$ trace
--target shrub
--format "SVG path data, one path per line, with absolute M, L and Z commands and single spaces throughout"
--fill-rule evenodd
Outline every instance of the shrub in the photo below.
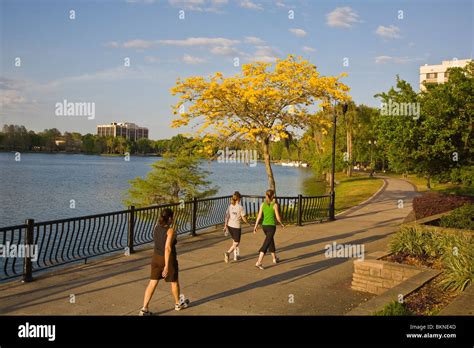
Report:
M 467 186 L 471 186 L 473 184 L 474 172 L 474 166 L 464 166 L 466 167 L 453 168 L 450 173 L 450 180 L 455 183 L 459 183 Z
M 464 196 L 449 194 L 443 194 L 432 192 L 426 193 L 413 199 L 413 210 L 414 210 L 416 219 L 420 219 L 458 208 L 464 204 L 473 202 L 473 197 L 468 196 Z
M 464 290 L 467 285 L 473 282 L 474 276 L 474 238 L 472 234 L 460 232 L 448 232 L 440 228 L 418 225 L 412 226 L 403 226 L 393 237 L 390 244 L 390 250 L 394 253 L 404 253 L 416 257 L 424 259 L 428 256 L 437 258 L 442 260 L 444 272 L 442 284 L 448 290 L 460 291 Z
M 454 210 L 451 214 L 441 217 L 439 225 L 443 227 L 452 228 L 467 229 L 474 230 L 474 204 L 466 204 L 461 207 Z
M 450 248 L 442 257 L 445 274 L 441 283 L 446 290 L 463 291 L 474 279 L 474 240 L 473 236 L 463 235 L 460 234 L 452 243 Z
M 405 304 L 399 302 L 394 300 L 386 305 L 385 305 L 383 309 L 375 313 L 374 314 L 374 315 L 379 316 L 409 316 L 414 314 L 410 311 L 410 310 L 406 308 Z
M 394 253 L 405 253 L 417 257 L 425 258 L 426 256 L 435 257 L 440 257 L 444 252 L 446 250 L 442 240 L 433 237 L 432 232 L 416 225 L 414 226 L 402 226 L 401 228 L 393 237 L 390 244 L 390 250 Z

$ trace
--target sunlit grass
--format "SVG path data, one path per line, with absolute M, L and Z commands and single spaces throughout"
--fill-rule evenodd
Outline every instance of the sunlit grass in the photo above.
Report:
M 465 195 L 474 195 L 474 186 L 466 186 L 449 183 L 439 183 L 432 179 L 431 186 L 431 191 L 446 193 L 451 193 Z M 389 173 L 385 175 L 392 177 L 403 179 L 407 180 L 415 186 L 419 192 L 427 192 L 428 190 L 426 183 L 426 179 L 413 174 L 410 174 L 404 178 L 401 174 Z
M 335 203 L 336 213 L 346 210 L 361 203 L 369 198 L 381 188 L 383 184 L 383 179 L 359 175 L 355 175 L 351 177 L 348 177 L 341 173 L 336 175 L 336 181 L 339 182 L 336 186 L 336 201 Z

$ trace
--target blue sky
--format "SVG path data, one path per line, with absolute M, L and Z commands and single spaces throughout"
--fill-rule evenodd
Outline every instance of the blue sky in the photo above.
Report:
M 315 64 L 323 75 L 349 74 L 343 81 L 351 87 L 351 95 L 356 103 L 379 106 L 374 94 L 388 89 L 394 84 L 397 73 L 418 89 L 418 68 L 424 64 L 438 64 L 443 60 L 473 58 L 473 0 L 387 1 L 210 0 L 75 0 L 0 0 L 1 44 L 0 96 L 1 100 L 0 125 L 7 123 L 21 124 L 36 131 L 54 127 L 63 131 L 96 132 L 96 125 L 116 121 L 126 121 L 149 127 L 151 139 L 165 138 L 190 130 L 169 128 L 172 119 L 171 106 L 176 101 L 169 91 L 178 77 L 211 74 L 218 71 L 231 76 L 240 70 L 233 65 L 235 56 L 243 64 L 256 60 L 270 61 L 291 54 L 301 55 Z M 94 102 L 96 109 L 95 120 L 84 117 L 59 117 L 55 115 L 55 104 L 65 99 L 71 102 Z M 15 66 L 15 58 L 21 58 L 21 66 Z M 127 56 L 130 60 L 130 67 L 123 66 Z M 179 18 L 179 10 L 184 10 L 184 20 Z M 70 10 L 74 10 L 76 18 L 70 19 Z M 294 11 L 294 19 L 289 19 L 289 11 Z

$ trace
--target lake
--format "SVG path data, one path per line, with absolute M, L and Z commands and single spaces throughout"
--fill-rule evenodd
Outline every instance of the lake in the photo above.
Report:
M 15 161 L 15 153 L 0 153 L 0 173 L 1 177 L 0 192 L 0 227 L 21 224 L 28 218 L 42 221 L 115 211 L 125 209 L 122 200 L 129 186 L 128 181 L 138 176 L 144 177 L 150 169 L 149 165 L 160 159 L 156 157 L 131 157 L 128 162 L 122 157 L 99 156 L 76 154 L 57 154 L 21 153 L 21 161 Z M 237 190 L 244 194 L 263 195 L 267 187 L 267 179 L 263 163 L 258 163 L 254 168 L 240 163 L 203 162 L 201 167 L 211 172 L 207 180 L 220 187 L 217 196 L 229 195 Z M 273 165 L 278 194 L 282 196 L 315 195 L 325 194 L 325 183 L 315 181 L 311 169 Z M 74 200 L 75 207 L 70 206 L 70 200 Z

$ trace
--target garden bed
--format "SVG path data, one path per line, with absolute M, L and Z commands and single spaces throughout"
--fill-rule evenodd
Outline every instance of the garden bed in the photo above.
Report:
M 428 192 L 430 193 L 425 193 L 413 199 L 413 209 L 416 220 L 421 219 L 445 212 L 450 211 L 454 209 L 462 206 L 468 203 L 474 203 L 474 197 L 470 196 L 466 196 L 450 194 L 443 194 L 435 192 Z
M 419 257 L 415 257 L 407 253 L 397 253 L 395 254 L 391 254 L 382 258 L 381 260 L 394 263 L 409 265 L 419 267 L 426 267 L 434 269 L 442 269 L 442 262 L 438 259 L 434 257 L 427 256 Z
M 473 204 L 466 204 L 450 212 L 446 212 L 422 219 L 412 223 L 403 224 L 398 232 L 393 236 L 390 246 L 390 252 L 384 255 L 380 253 L 376 259 L 383 269 L 392 269 L 394 264 L 419 270 L 418 274 L 414 273 L 401 282 L 395 283 L 394 287 L 379 293 L 382 294 L 349 314 L 354 315 L 436 315 L 456 299 L 474 280 L 474 253 L 473 208 Z M 360 276 L 354 277 L 355 289 L 364 290 L 357 287 Z M 360 273 L 361 266 L 355 264 L 355 273 Z M 438 226 L 428 225 L 436 220 Z M 461 307 L 459 315 L 464 313 Z
M 449 304 L 458 296 L 462 293 L 458 292 L 445 290 L 442 284 L 443 274 L 440 275 L 426 283 L 419 289 L 405 297 L 404 302 L 404 307 L 411 313 L 415 315 L 436 315 Z

